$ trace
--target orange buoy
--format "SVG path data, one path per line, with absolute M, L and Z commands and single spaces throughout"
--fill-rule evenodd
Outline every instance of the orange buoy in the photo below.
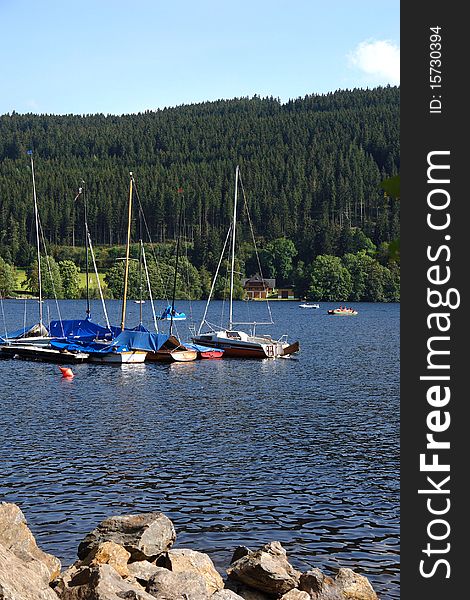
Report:
M 59 367 L 62 373 L 62 377 L 67 378 L 72 378 L 74 377 L 74 373 L 73 373 L 71 368 L 65 367 Z

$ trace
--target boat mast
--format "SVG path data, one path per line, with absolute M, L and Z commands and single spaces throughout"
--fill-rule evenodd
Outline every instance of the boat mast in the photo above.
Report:
M 123 331 L 125 327 L 125 322 L 126 304 L 128 283 L 129 265 L 130 239 L 131 233 L 132 211 L 132 204 L 133 182 L 133 173 L 130 171 L 129 203 L 128 201 L 128 228 L 127 232 L 126 255 L 125 265 L 124 284 L 123 299 L 122 304 L 121 327 L 121 331 Z
M 142 215 L 140 210 L 139 212 L 139 245 L 140 243 L 139 250 L 139 302 L 139 324 L 143 324 L 143 287 L 142 283 L 143 265 L 143 251 L 142 228 Z
M 87 209 L 87 203 L 86 196 L 84 190 L 84 185 L 85 183 L 82 179 L 82 188 L 84 196 L 84 218 L 85 222 L 86 246 L 86 295 L 87 303 L 86 312 L 87 318 L 90 318 L 91 311 L 90 306 L 89 280 L 89 249 L 88 232 Z
M 85 237 L 86 259 L 86 298 L 87 302 L 86 311 L 87 318 L 90 318 L 91 311 L 90 306 L 89 281 L 89 236 L 87 216 L 87 204 L 85 192 L 85 183 L 83 179 L 81 182 L 81 187 L 79 187 L 78 192 L 74 200 L 74 206 L 79 197 L 83 194 L 84 204 L 84 219 Z
M 172 301 L 170 319 L 169 335 L 172 336 L 173 324 L 173 316 L 175 312 L 175 301 L 177 278 L 179 257 L 180 235 L 181 221 L 182 209 L 181 205 L 179 211 L 179 216 L 177 222 L 177 236 L 176 255 L 175 266 L 174 281 L 172 297 Z M 178 193 L 182 193 L 182 188 L 178 189 Z
M 39 224 L 39 219 L 37 201 L 34 170 L 33 155 L 32 149 L 27 152 L 30 156 L 32 175 L 34 205 L 36 233 L 37 256 L 38 268 L 38 279 L 39 301 L 39 323 L 41 330 L 43 323 L 42 293 L 41 261 L 40 252 Z
M 239 167 L 238 164 L 236 168 L 235 183 L 234 210 L 233 213 L 232 240 L 232 248 L 231 269 L 230 292 L 229 319 L 229 330 L 233 329 L 232 328 L 233 322 L 233 298 L 234 276 L 235 252 L 236 230 L 237 199 L 238 191 L 238 185 Z

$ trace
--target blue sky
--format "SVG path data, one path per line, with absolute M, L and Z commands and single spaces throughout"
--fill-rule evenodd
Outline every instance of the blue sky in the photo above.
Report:
M 283 101 L 313 93 L 399 83 L 399 0 L 250 0 L 133 0 L 0 0 L 0 113 L 88 114 L 92 113 L 123 114 L 224 98 L 259 95 L 279 97 Z

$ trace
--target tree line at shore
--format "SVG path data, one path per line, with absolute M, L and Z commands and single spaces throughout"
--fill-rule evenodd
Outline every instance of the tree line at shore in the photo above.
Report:
M 369 239 L 358 235 L 355 248 L 339 257 L 331 255 L 318 255 L 309 265 L 297 259 L 297 251 L 294 244 L 286 238 L 276 239 L 262 247 L 256 255 L 247 244 L 242 244 L 235 263 L 234 296 L 237 300 L 247 297 L 242 285 L 243 274 L 253 274 L 261 270 L 263 277 L 276 279 L 276 288 L 293 288 L 296 297 L 316 300 L 349 301 L 397 302 L 400 298 L 400 282 L 398 261 L 391 259 L 388 245 L 384 243 L 378 251 Z M 171 243 L 162 247 L 147 246 L 146 268 L 139 258 L 140 248 L 136 245 L 131 246 L 131 260 L 129 264 L 128 297 L 134 299 L 149 299 L 149 289 L 154 298 L 167 299 L 171 297 L 175 280 L 176 257 Z M 86 286 L 81 284 L 79 273 L 84 253 L 83 249 L 57 248 L 55 257 L 51 255 L 43 256 L 41 262 L 42 297 L 73 299 L 86 297 Z M 179 257 L 176 278 L 176 298 L 197 300 L 208 297 L 214 275 L 203 265 L 191 246 L 183 244 L 184 254 Z M 123 298 L 124 261 L 111 259 L 124 256 L 124 247 L 96 249 L 96 259 L 103 275 L 102 291 L 105 298 Z M 0 297 L 13 297 L 20 292 L 14 267 L 0 258 Z M 226 258 L 222 263 L 214 290 L 214 297 L 220 299 L 228 298 L 230 279 L 230 261 Z M 22 283 L 23 289 L 37 294 L 39 289 L 38 280 L 38 264 L 35 259 L 26 270 L 26 277 Z M 99 289 L 90 265 L 88 294 L 92 297 L 98 297 Z

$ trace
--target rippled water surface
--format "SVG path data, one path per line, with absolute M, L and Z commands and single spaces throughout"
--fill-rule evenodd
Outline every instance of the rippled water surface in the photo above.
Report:
M 65 566 L 74 561 L 80 539 L 108 515 L 161 509 L 173 520 L 177 531 L 177 546 L 207 551 L 221 572 L 227 567 L 234 547 L 241 544 L 254 548 L 274 539 L 282 542 L 292 563 L 302 571 L 315 566 L 331 574 L 342 565 L 367 574 L 382 600 L 399 599 L 399 305 L 357 304 L 358 317 L 330 317 L 325 310 L 334 306 L 323 302 L 318 310 L 301 310 L 295 302 L 278 302 L 271 305 L 275 325 L 268 332 L 300 340 L 301 352 L 297 358 L 273 361 L 205 360 L 184 364 L 153 364 L 114 366 L 84 364 L 72 366 L 76 378 L 63 380 L 57 365 L 5 359 L 0 361 L 1 500 L 19 503 L 41 547 L 59 557 Z M 3 301 L 3 312 L 9 330 L 22 326 L 25 303 L 21 301 Z M 238 310 L 251 312 L 240 320 L 264 320 L 264 303 L 238 303 Z M 83 317 L 85 309 L 82 301 L 61 301 L 62 318 Z M 178 303 L 177 308 L 198 319 L 202 315 L 204 303 Z M 119 302 L 109 302 L 111 322 L 119 322 Z M 130 303 L 128 325 L 138 323 L 138 305 Z M 177 324 L 180 337 L 188 339 L 188 321 Z M 98 302 L 91 311 L 95 321 L 104 323 Z M 151 325 L 150 306 L 144 306 L 144 323 Z M 34 301 L 26 305 L 34 323 Z

